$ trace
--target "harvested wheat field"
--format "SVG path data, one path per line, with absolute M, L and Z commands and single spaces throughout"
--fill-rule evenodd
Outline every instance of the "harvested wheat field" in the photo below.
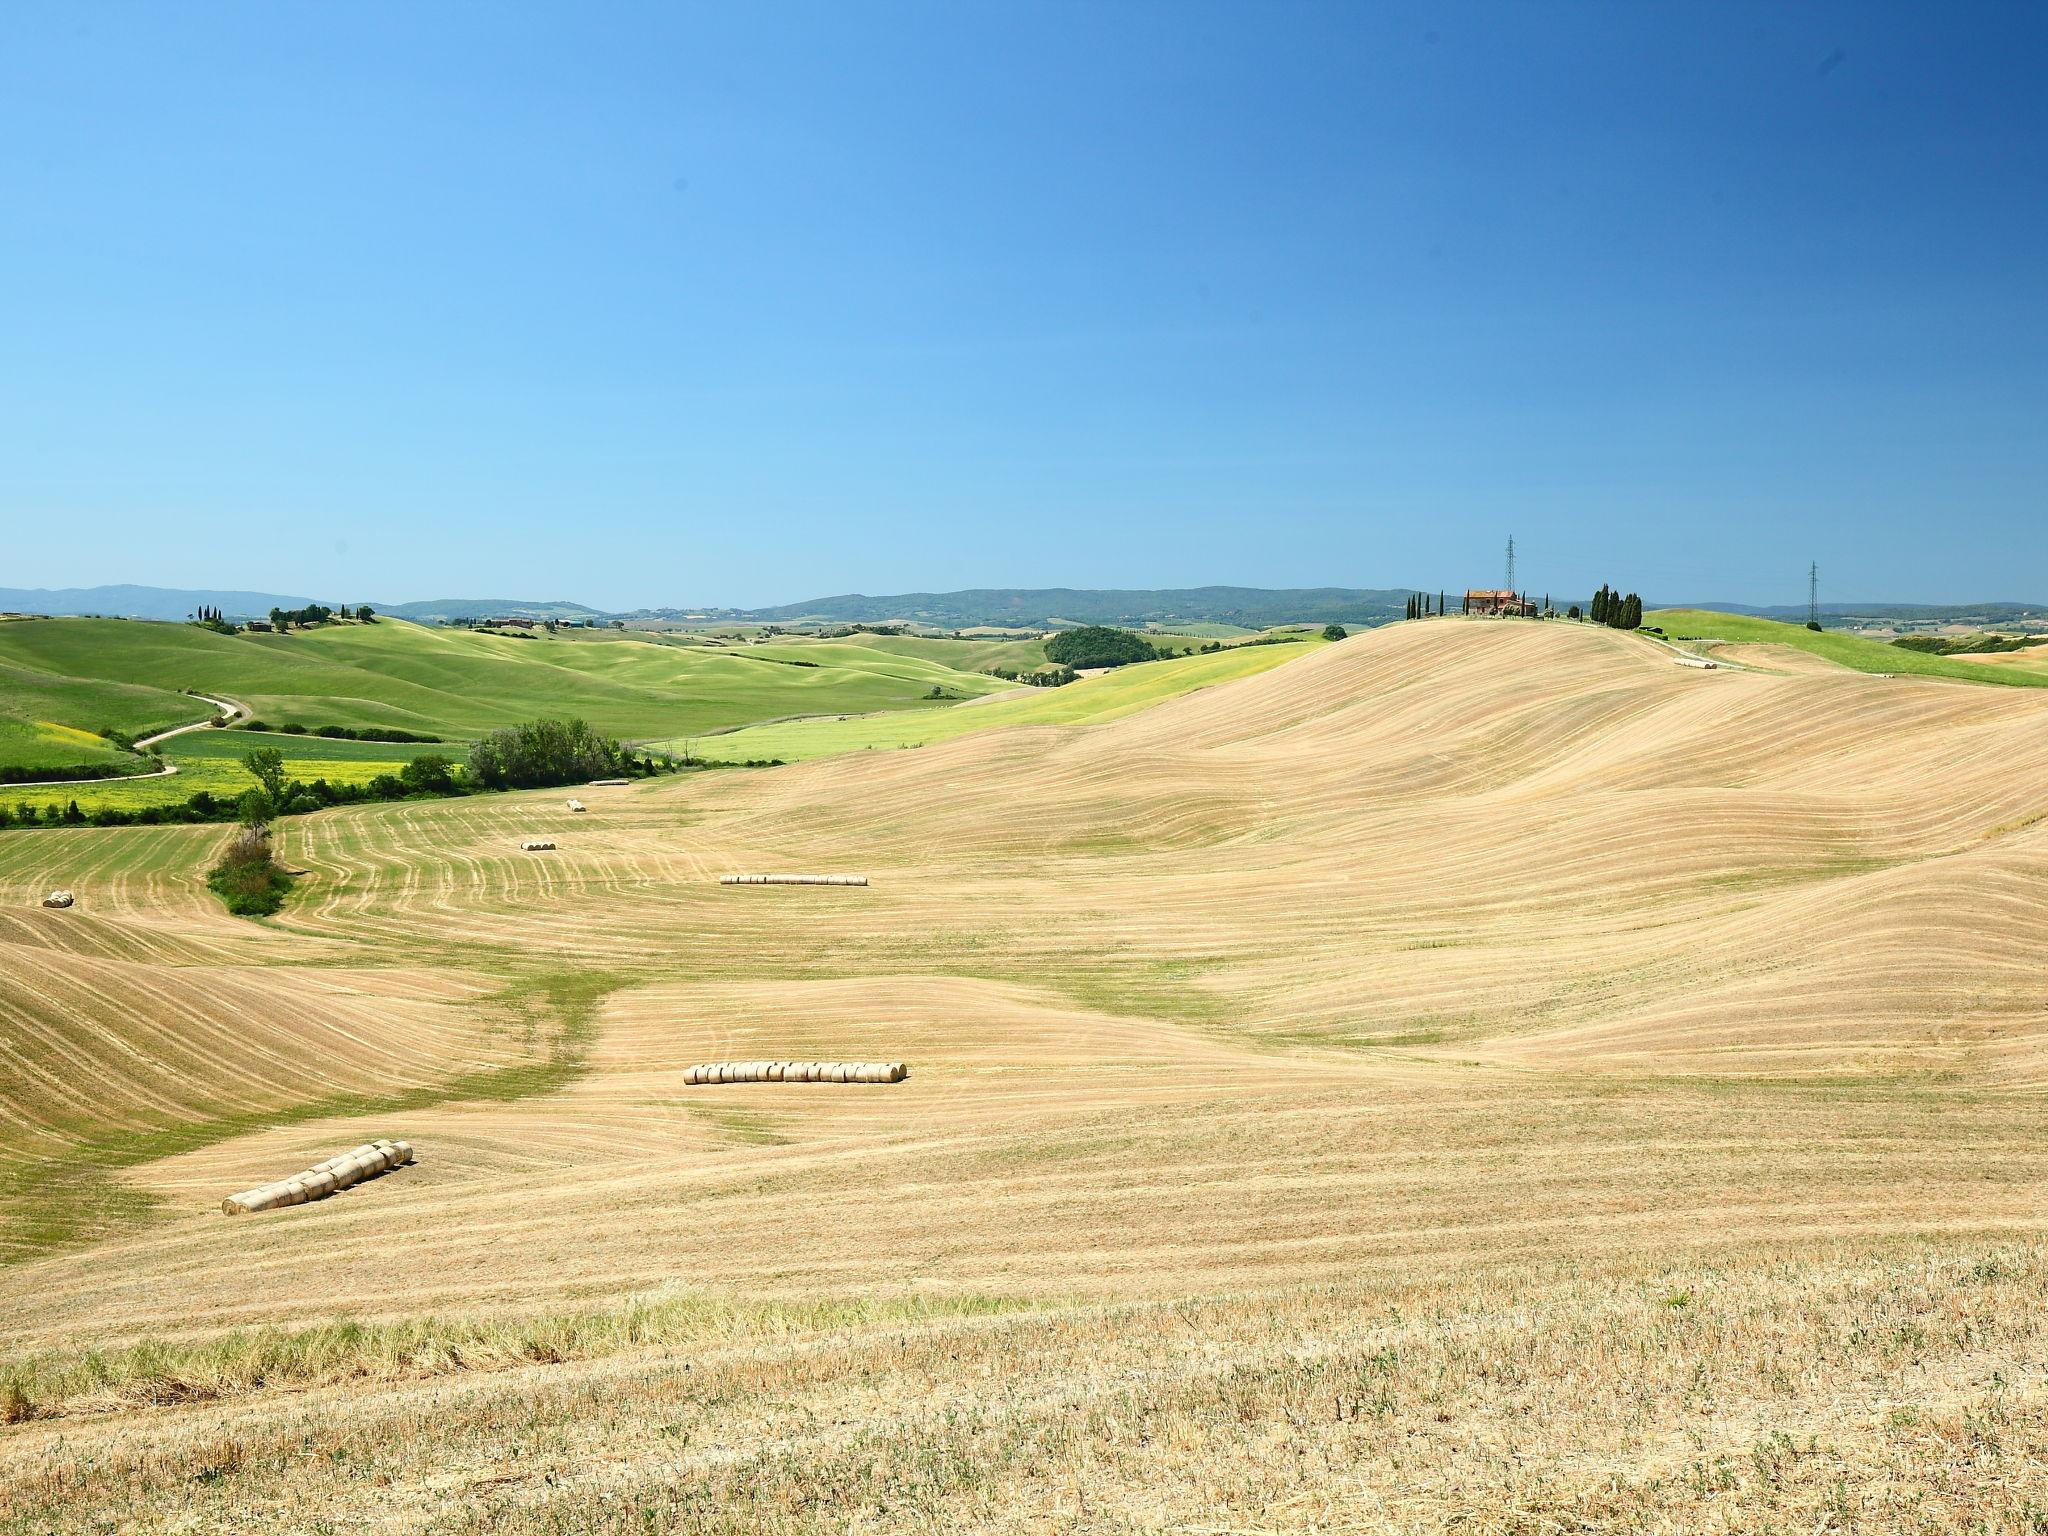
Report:
M 1937 679 L 1681 667 L 1640 638 L 1579 625 L 1446 620 L 1389 626 L 1102 725 L 997 728 L 928 746 L 617 788 L 546 860 L 518 849 L 569 816 L 554 792 L 347 808 L 286 823 L 287 858 L 313 873 L 271 923 L 227 919 L 199 882 L 220 832 L 196 827 L 29 832 L 0 843 L 0 1531 L 466 1532 L 2041 1531 L 2048 1502 L 2048 694 Z M 293 1208 L 223 1217 L 221 1198 L 379 1137 L 417 1147 L 418 1166 Z M 700 1063 L 906 1063 L 885 1092 L 688 1080 Z M 862 870 L 859 892 L 721 886 L 732 870 Z M 80 896 L 68 914 L 35 905 L 59 881 Z

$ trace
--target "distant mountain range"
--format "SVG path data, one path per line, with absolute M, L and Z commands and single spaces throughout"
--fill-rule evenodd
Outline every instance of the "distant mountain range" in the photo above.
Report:
M 345 602 L 353 606 L 370 599 L 355 595 L 321 597 L 245 591 L 174 589 L 135 585 L 112 585 L 69 589 L 0 589 L 0 611 L 65 616 L 87 615 L 175 621 L 186 620 L 202 607 L 217 608 L 230 619 L 262 617 L 274 608 L 294 610 L 318 601 L 333 607 Z M 491 617 L 513 617 L 574 619 L 605 617 L 600 611 L 574 602 L 497 599 L 442 599 L 399 604 L 370 603 L 379 613 L 426 622 Z
M 1227 585 L 1186 589 L 973 589 L 948 593 L 917 593 L 883 596 L 851 594 L 747 611 L 750 620 L 784 623 L 812 620 L 841 623 L 905 620 L 946 628 L 990 626 L 1043 627 L 1057 623 L 1131 625 L 1183 622 L 1227 623 L 1253 629 L 1294 622 L 1380 623 L 1401 613 L 1412 589 L 1262 589 Z
M 735 623 L 878 623 L 902 621 L 946 629 L 982 627 L 1044 628 L 1059 624 L 1166 625 L 1177 623 L 1226 623 L 1254 630 L 1288 623 L 1380 624 L 1399 616 L 1412 589 L 1290 588 L 1209 586 L 1185 589 L 987 589 L 877 596 L 849 594 L 754 609 L 702 606 L 612 612 L 565 600 L 455 598 L 373 605 L 379 613 L 430 623 L 501 617 L 581 619 L 696 617 Z M 203 607 L 218 608 L 230 618 L 261 617 L 273 608 L 298 609 L 314 600 L 301 595 L 112 585 L 79 589 L 0 589 L 0 611 L 55 615 L 96 615 L 179 621 Z M 1822 603 L 1823 618 L 1839 620 L 2004 623 L 2048 612 L 2048 604 L 2005 601 L 1969 604 Z M 1659 604 L 1655 607 L 1686 606 L 1800 622 L 1808 616 L 1805 605 L 1756 606 L 1721 602 Z M 367 600 L 356 593 L 318 599 L 333 606 Z M 1555 596 L 1557 607 L 1585 599 Z

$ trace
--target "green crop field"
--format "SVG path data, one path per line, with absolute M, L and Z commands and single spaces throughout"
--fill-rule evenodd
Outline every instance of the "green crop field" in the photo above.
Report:
M 614 632 L 567 631 L 539 638 L 423 627 L 399 621 L 340 625 L 286 635 L 222 635 L 188 625 L 115 620 L 63 619 L 0 626 L 0 768 L 136 762 L 95 734 L 106 727 L 137 733 L 202 717 L 207 711 L 185 689 L 237 700 L 268 724 L 376 726 L 465 739 L 492 728 L 546 715 L 578 715 L 607 733 L 638 739 L 682 734 L 798 715 L 927 708 L 1007 686 L 970 669 L 977 645 L 951 642 L 957 665 L 940 652 L 901 654 L 852 643 L 795 641 L 719 648 L 651 643 Z M 121 791 L 155 804 L 171 784 Z M 81 786 L 95 803 L 111 803 L 109 788 Z M 374 760 L 388 764 L 407 755 L 380 749 Z M 169 755 L 176 761 L 193 738 L 180 737 Z
M 871 715 L 772 723 L 699 738 L 676 739 L 662 745 L 713 761 L 801 760 L 863 749 L 916 747 L 999 726 L 1100 723 L 1196 689 L 1264 672 L 1323 644 L 1318 638 L 1294 642 L 1236 647 L 1220 652 L 1135 665 L 1055 689 L 1026 689 L 1014 697 L 917 714 Z
M 1791 647 L 1860 672 L 1935 677 L 2017 686 L 2048 686 L 2048 672 L 1986 666 L 1970 660 L 1927 654 L 1836 631 L 1815 632 L 1798 625 L 1764 618 L 1692 609 L 1657 610 L 1645 615 L 1645 622 L 1662 628 L 1672 640 L 1705 640 L 1737 644 L 1765 643 Z

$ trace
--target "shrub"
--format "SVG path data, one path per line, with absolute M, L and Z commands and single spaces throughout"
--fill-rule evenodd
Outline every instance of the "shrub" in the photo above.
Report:
M 1326 625 L 1321 632 L 1323 640 L 1332 642 L 1348 638 L 1348 632 L 1344 626 L 1334 622 Z
M 207 882 L 234 915 L 265 916 L 277 912 L 291 887 L 292 877 L 276 864 L 272 855 L 268 827 L 260 823 L 242 827 L 232 837 L 222 855 L 207 877 Z
M 1157 659 L 1158 653 L 1152 645 L 1134 632 L 1105 626 L 1087 626 L 1059 633 L 1046 643 L 1046 657 L 1054 663 L 1075 669 L 1113 667 Z

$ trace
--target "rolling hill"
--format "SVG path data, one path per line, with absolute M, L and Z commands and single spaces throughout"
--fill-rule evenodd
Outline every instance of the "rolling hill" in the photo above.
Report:
M 1100 721 L 984 729 L 924 746 L 594 791 L 582 816 L 548 793 L 340 809 L 288 823 L 286 856 L 311 873 L 276 921 L 230 920 L 195 879 L 219 834 L 189 827 L 42 831 L 0 837 L 0 1359 L 0 1502 L 25 1529 L 405 1527 L 493 1533 L 897 1529 L 1549 1529 L 2025 1529 L 2048 1418 L 2048 1147 L 2039 1134 L 2048 1040 L 2038 957 L 2048 940 L 2048 695 L 1923 678 L 1681 667 L 1640 638 L 1589 626 L 1452 620 L 1392 625 Z M 219 1197 L 375 1134 L 407 1136 L 421 1161 L 337 1199 L 258 1217 L 222 1217 Z M 903 1058 L 913 1075 L 894 1088 L 686 1085 L 693 1061 Z M 865 889 L 725 888 L 719 873 L 770 868 L 864 872 Z M 81 892 L 71 913 L 32 908 L 56 879 Z
M 210 707 L 185 695 L 187 690 L 243 703 L 265 724 L 394 728 L 462 740 L 488 729 L 548 714 L 581 715 L 606 732 L 629 737 L 669 736 L 800 714 L 926 708 L 1008 687 L 998 679 L 919 654 L 907 655 L 856 645 L 678 647 L 643 641 L 608 631 L 567 631 L 549 639 L 424 627 L 400 621 L 337 625 L 283 635 L 222 635 L 189 625 L 80 618 L 0 623 L 0 766 L 90 763 L 120 756 L 92 734 L 109 725 L 132 733 L 205 717 Z M 150 793 L 173 794 L 168 783 Z
M 1869 674 L 1904 675 L 2023 686 L 2048 686 L 2048 675 L 2022 667 L 1990 668 L 1972 660 L 1927 653 L 1837 631 L 1810 631 L 1801 623 L 1790 623 L 1762 617 L 1703 610 L 1668 609 L 1645 614 L 1645 622 L 1659 626 L 1676 641 L 1704 641 L 1731 648 L 1730 659 L 1741 660 L 1747 647 L 1775 647 L 1798 651 L 1836 665 Z

